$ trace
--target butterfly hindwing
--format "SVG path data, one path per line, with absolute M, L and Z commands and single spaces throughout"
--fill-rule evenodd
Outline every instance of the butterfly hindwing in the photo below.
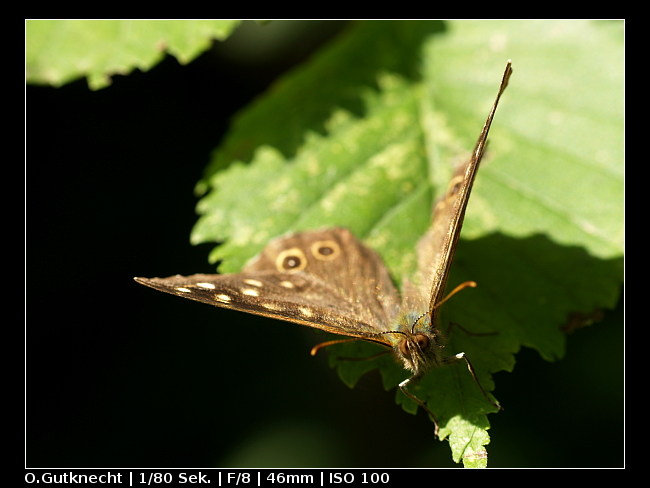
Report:
M 284 275 L 302 272 L 325 283 L 333 295 L 342 298 L 346 305 L 355 308 L 354 319 L 374 323 L 379 327 L 388 325 L 396 314 L 399 306 L 399 295 L 386 268 L 378 254 L 359 241 L 347 228 L 333 228 L 289 235 L 270 241 L 260 255 L 245 266 L 243 271 L 274 270 Z

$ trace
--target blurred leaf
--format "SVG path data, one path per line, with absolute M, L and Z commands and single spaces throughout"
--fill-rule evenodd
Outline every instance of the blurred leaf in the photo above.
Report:
M 176 57 L 182 65 L 188 63 L 210 47 L 212 39 L 225 40 L 240 22 L 235 20 L 26 20 L 26 79 L 28 83 L 48 84 L 60 86 L 82 76 L 87 76 L 90 89 L 103 88 L 111 83 L 110 77 L 114 74 L 127 74 L 136 68 L 146 71 L 162 60 L 166 52 Z
M 303 143 L 308 132 L 326 133 L 325 124 L 336 106 L 357 115 L 363 114 L 363 95 L 369 87 L 377 87 L 378 74 L 383 71 L 398 74 L 408 79 L 418 79 L 420 75 L 420 51 L 425 38 L 444 30 L 444 24 L 439 21 L 371 21 L 355 23 L 335 42 L 324 48 L 301 67 L 280 78 L 268 93 L 237 115 L 233 121 L 227 137 L 215 151 L 211 162 L 206 169 L 205 176 L 197 186 L 197 194 L 202 195 L 209 187 L 208 179 L 216 172 L 229 165 L 233 160 L 250 161 L 259 145 L 269 145 L 280 151 L 285 157 L 292 157 Z

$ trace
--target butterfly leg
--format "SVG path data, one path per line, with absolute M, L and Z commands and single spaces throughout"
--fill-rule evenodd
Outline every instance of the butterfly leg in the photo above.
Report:
M 465 360 L 469 370 L 475 382 L 480 389 L 484 397 L 493 405 L 500 410 L 503 410 L 503 408 L 499 403 L 492 400 L 488 395 L 482 386 L 477 376 L 474 368 L 464 352 L 462 352 L 452 356 L 444 358 L 444 362 L 448 364 L 452 364 L 456 362 L 461 359 Z
M 472 332 L 467 329 L 463 327 L 459 324 L 454 322 L 450 322 L 449 326 L 445 332 L 446 337 L 450 337 L 453 327 L 456 327 L 463 331 L 466 335 L 470 336 L 479 337 L 499 335 L 498 331 L 479 333 Z
M 438 437 L 439 425 L 435 416 L 432 411 L 428 408 L 426 404 L 414 395 L 407 390 L 407 385 L 411 382 L 418 379 L 417 375 L 407 379 L 400 383 L 399 386 L 400 390 L 409 398 L 415 402 L 423 408 L 427 412 L 431 419 L 434 424 L 435 428 L 434 433 L 436 437 Z

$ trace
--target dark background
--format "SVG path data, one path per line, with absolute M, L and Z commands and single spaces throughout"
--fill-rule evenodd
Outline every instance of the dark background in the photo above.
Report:
M 394 403 L 395 391 L 384 392 L 376 372 L 367 375 L 353 391 L 347 388 L 327 365 L 327 353 L 311 358 L 308 350 L 323 337 L 306 328 L 211 307 L 159 293 L 134 283 L 132 276 L 163 276 L 215 271 L 206 261 L 210 246 L 189 246 L 189 233 L 195 221 L 193 188 L 228 126 L 230 118 L 294 64 L 300 63 L 346 23 L 289 23 L 276 41 L 267 39 L 249 49 L 252 59 L 236 49 L 250 41 L 242 31 L 185 67 L 170 56 L 148 72 L 113 77 L 113 86 L 91 93 L 83 79 L 59 88 L 26 86 L 26 234 L 27 238 L 26 415 L 26 466 L 31 467 L 368 467 L 453 466 L 447 444 L 433 440 L 433 427 L 424 414 L 407 415 Z M 492 441 L 488 447 L 490 467 L 600 467 L 623 466 L 623 303 L 602 322 L 569 335 L 566 358 L 556 363 L 545 362 L 533 350 L 521 350 L 514 373 L 496 373 L 496 394 L 506 411 L 490 416 Z

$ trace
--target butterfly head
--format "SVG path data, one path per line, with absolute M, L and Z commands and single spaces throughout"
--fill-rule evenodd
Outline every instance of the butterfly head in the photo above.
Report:
M 438 330 L 430 326 L 430 318 L 428 313 L 411 320 L 404 326 L 400 327 L 400 330 L 392 332 L 397 341 L 393 346 L 394 353 L 404 364 L 405 368 L 411 370 L 417 377 L 439 365 L 442 364 L 442 355 L 441 353 L 443 346 L 440 342 L 441 336 Z

